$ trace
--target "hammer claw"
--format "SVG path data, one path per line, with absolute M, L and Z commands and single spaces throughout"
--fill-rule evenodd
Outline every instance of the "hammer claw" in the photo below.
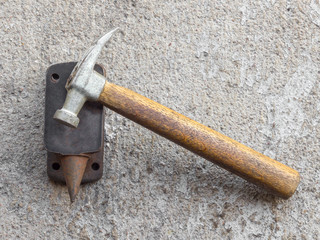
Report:
M 97 41 L 96 41 L 95 45 L 92 46 L 83 57 L 81 61 L 79 63 L 84 65 L 86 66 L 86 70 L 91 69 L 89 70 L 93 70 L 94 66 L 95 65 L 100 53 L 102 50 L 102 49 L 110 39 L 113 35 L 115 32 L 119 30 L 119 28 L 117 27 L 106 34 Z
M 117 28 L 114 29 L 110 31 L 98 40 L 97 40 L 95 44 L 89 48 L 83 56 L 82 58 L 77 64 L 71 74 L 67 82 L 66 88 L 69 89 L 72 83 L 73 79 L 75 79 L 82 76 L 88 78 L 86 77 L 90 76 L 93 70 L 100 53 L 101 52 L 103 48 L 113 35 L 115 32 L 119 30 L 118 26 Z

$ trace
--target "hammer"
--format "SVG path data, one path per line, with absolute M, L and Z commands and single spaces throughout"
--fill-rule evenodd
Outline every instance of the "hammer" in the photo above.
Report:
M 168 108 L 141 95 L 123 87 L 107 82 L 106 78 L 98 73 L 93 68 L 102 49 L 112 36 L 118 29 L 118 27 L 105 35 L 96 42 L 86 53 L 73 70 L 66 84 L 66 88 L 68 92 L 62 109 L 57 110 L 53 118 L 68 126 L 76 128 L 80 122 L 77 116 L 83 105 L 87 101 L 99 101 L 105 106 L 177 144 L 235 174 L 250 182 L 262 187 L 270 193 L 285 199 L 289 198 L 295 191 L 299 183 L 300 179 L 299 173 L 293 169 L 250 148 L 228 137 Z

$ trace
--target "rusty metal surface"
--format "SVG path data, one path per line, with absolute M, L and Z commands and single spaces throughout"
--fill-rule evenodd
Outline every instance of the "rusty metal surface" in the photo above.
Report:
M 104 152 L 102 147 L 101 151 L 95 153 L 87 154 L 90 157 L 87 163 L 87 164 L 81 183 L 87 183 L 99 180 L 102 176 L 103 172 L 103 160 Z M 62 169 L 61 164 L 61 159 L 65 156 L 60 154 L 49 152 L 47 154 L 47 173 L 50 179 L 54 180 L 54 181 L 62 183 L 66 183 Z
M 46 100 L 45 123 L 45 144 L 47 151 L 47 173 L 49 178 L 57 182 L 66 183 L 62 168 L 62 164 L 61 160 L 67 155 L 76 155 L 85 154 L 89 157 L 81 183 L 86 183 L 96 181 L 102 177 L 103 171 L 103 159 L 104 153 L 103 142 L 104 130 L 103 132 L 104 118 L 104 110 L 102 105 L 96 102 L 87 102 L 79 114 L 82 118 L 81 123 L 77 129 L 73 129 L 58 123 L 52 119 L 53 114 L 58 108 L 62 106 L 66 93 L 65 84 L 71 72 L 76 64 L 76 62 L 71 62 L 53 65 L 48 68 L 46 76 Z M 100 65 L 96 65 L 94 70 L 105 76 L 105 71 Z
M 81 155 L 65 155 L 60 159 L 61 161 L 62 170 L 64 174 L 64 176 L 68 190 L 71 202 L 75 202 L 74 201 L 80 189 L 80 185 L 86 168 L 89 156 Z
M 95 152 L 101 148 L 103 144 L 103 137 L 104 115 L 103 105 L 97 102 L 86 102 L 79 114 L 81 122 L 76 130 L 59 123 L 52 118 L 56 110 L 62 107 L 67 93 L 65 85 L 68 78 L 76 64 L 76 62 L 66 63 L 56 64 L 49 67 L 46 74 L 46 90 L 45 113 L 45 132 L 44 136 L 46 149 L 51 152 L 59 153 L 64 155 L 71 154 L 77 154 Z M 96 65 L 95 70 L 100 74 L 105 75 L 105 71 L 100 65 Z

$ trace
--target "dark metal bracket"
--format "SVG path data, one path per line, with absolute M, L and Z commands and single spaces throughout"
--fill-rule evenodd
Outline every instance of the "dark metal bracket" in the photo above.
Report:
M 61 165 L 61 158 L 66 155 L 73 156 L 85 155 L 90 157 L 89 158 L 81 183 L 86 183 L 96 181 L 102 177 L 103 171 L 104 147 L 103 149 L 104 129 L 104 112 L 103 105 L 97 102 L 87 102 L 79 114 L 81 121 L 79 125 L 76 129 L 65 126 L 54 120 L 53 116 L 56 110 L 62 107 L 67 93 L 65 86 L 68 78 L 77 62 L 69 62 L 52 65 L 47 69 L 46 78 L 45 120 L 45 128 L 44 139 L 47 152 L 47 173 L 50 179 L 54 181 L 65 183 L 65 180 Z M 105 71 L 103 67 L 97 64 L 94 70 L 105 76 Z

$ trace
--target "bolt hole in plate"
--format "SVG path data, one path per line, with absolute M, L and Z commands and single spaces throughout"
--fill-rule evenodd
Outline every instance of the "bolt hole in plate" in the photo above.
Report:
M 60 78 L 59 74 L 55 73 L 54 72 L 51 76 L 51 81 L 54 83 L 58 82 Z
M 60 168 L 60 163 L 55 162 L 55 163 L 52 164 L 52 169 L 55 170 L 59 170 Z
M 100 166 L 98 163 L 93 163 L 91 166 L 91 168 L 95 171 L 99 170 Z
M 84 154 L 89 157 L 83 178 L 82 183 L 97 181 L 102 177 L 103 171 L 103 160 L 104 150 L 103 146 L 104 132 L 104 110 L 102 104 L 95 102 L 87 102 L 79 113 L 80 122 L 78 128 L 74 129 L 63 125 L 54 120 L 53 116 L 56 110 L 61 108 L 64 102 L 67 93 L 65 86 L 67 80 L 76 64 L 75 62 L 56 64 L 49 67 L 46 74 L 46 90 L 45 113 L 45 130 L 44 139 L 47 152 L 47 171 L 49 178 L 57 182 L 65 183 L 65 181 L 61 165 L 61 158 L 65 155 L 80 155 Z M 105 71 L 100 65 L 96 65 L 94 70 L 105 76 Z

